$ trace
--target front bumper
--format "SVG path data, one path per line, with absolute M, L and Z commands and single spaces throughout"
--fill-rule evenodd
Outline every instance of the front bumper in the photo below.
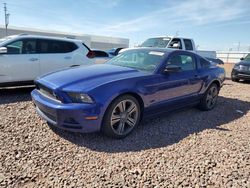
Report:
M 31 92 L 32 99 L 35 105 L 37 113 L 44 119 L 49 123 L 59 128 L 75 132 L 83 132 L 87 133 L 92 132 L 99 131 L 101 126 L 101 117 L 99 116 L 100 112 L 100 108 L 95 104 L 64 104 L 49 98 L 49 97 L 45 96 L 35 89 Z M 91 120 L 87 120 L 88 117 L 97 117 L 97 119 Z
M 250 71 L 246 72 L 247 71 L 241 71 L 233 70 L 231 76 L 232 78 L 237 79 L 250 80 Z

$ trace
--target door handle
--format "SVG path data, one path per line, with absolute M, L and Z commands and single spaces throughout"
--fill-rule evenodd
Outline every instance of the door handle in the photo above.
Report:
M 72 65 L 69 67 L 76 67 L 81 65 Z
M 72 58 L 70 56 L 67 56 L 63 58 L 67 60 Z
M 37 61 L 39 59 L 37 58 L 31 58 L 28 60 L 33 61 Z

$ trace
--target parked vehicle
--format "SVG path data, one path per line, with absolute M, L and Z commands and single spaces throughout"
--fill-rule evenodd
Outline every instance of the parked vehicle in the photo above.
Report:
M 107 52 L 111 58 L 112 57 L 117 56 L 122 49 L 125 49 L 123 48 L 113 48 L 109 50 L 107 50 Z
M 235 64 L 235 65 L 232 71 L 231 76 L 232 81 L 239 82 L 239 80 L 250 80 L 250 54 L 248 54 L 245 58 L 241 58 L 241 61 L 239 63 Z
M 168 48 L 172 48 L 190 51 L 192 51 L 198 54 L 203 57 L 209 58 L 216 59 L 216 51 L 212 51 L 196 50 L 195 44 L 193 39 L 188 38 L 174 37 L 168 36 L 164 36 L 162 37 L 155 37 L 147 39 L 147 40 L 140 45 L 140 47 L 149 47 Z
M 38 76 L 42 75 L 49 72 L 55 71 L 59 69 L 76 66 L 83 65 L 88 65 L 92 64 L 96 61 L 101 62 L 101 57 L 95 58 L 95 53 L 90 50 L 82 41 L 73 39 L 52 37 L 30 35 L 24 34 L 20 34 L 22 35 L 10 36 L 2 39 L 2 41 L 0 44 L 0 86 L 8 86 L 19 85 L 32 84 L 34 79 Z M 102 61 L 106 61 L 108 59 L 103 58 Z
M 32 97 L 39 115 L 49 123 L 60 128 L 72 131 L 83 132 L 103 131 L 106 135 L 117 138 L 121 138 L 126 136 L 139 124 L 141 117 L 151 116 L 189 106 L 197 105 L 203 110 L 210 110 L 215 107 L 219 91 L 225 78 L 225 73 L 224 69 L 217 66 L 211 65 L 209 61 L 194 53 L 180 50 L 152 48 L 139 48 L 125 51 L 104 64 L 94 65 L 69 69 L 46 75 L 36 81 L 36 89 L 32 91 Z
M 98 64 L 103 63 L 109 60 L 110 59 L 111 59 L 110 55 L 106 52 L 101 50 L 93 49 L 90 50 L 94 53 L 95 61 L 95 63 Z

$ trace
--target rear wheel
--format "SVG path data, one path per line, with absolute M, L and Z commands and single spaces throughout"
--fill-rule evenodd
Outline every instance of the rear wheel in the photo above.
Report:
M 216 84 L 212 84 L 208 89 L 201 100 L 200 105 L 199 103 L 199 107 L 200 109 L 205 111 L 212 110 L 215 106 L 216 105 L 219 92 L 219 89 L 217 85 Z
M 114 100 L 108 108 L 105 114 L 102 126 L 102 130 L 104 134 L 110 137 L 118 138 L 122 138 L 126 136 L 133 131 L 135 127 L 139 124 L 141 112 L 139 103 L 138 103 L 137 99 L 130 95 L 124 95 Z

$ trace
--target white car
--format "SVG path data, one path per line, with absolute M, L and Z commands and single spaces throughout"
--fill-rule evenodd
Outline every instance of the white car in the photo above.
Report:
M 0 86 L 14 86 L 19 85 L 32 84 L 36 77 L 51 72 L 64 68 L 77 66 L 82 65 L 86 65 L 95 63 L 95 61 L 105 61 L 108 59 L 97 57 L 96 59 L 94 52 L 89 49 L 82 41 L 73 39 L 52 37 L 30 35 L 24 34 L 20 34 L 22 35 L 11 36 L 4 38 L 0 40 Z

